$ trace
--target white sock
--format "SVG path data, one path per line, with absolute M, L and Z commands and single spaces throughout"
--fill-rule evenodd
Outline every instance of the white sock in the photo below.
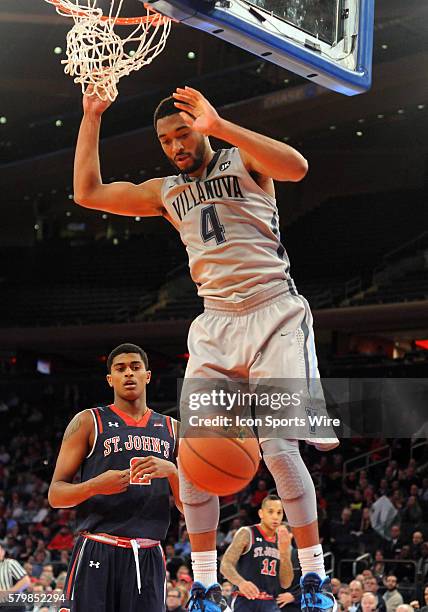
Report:
M 206 588 L 217 582 L 217 550 L 211 550 L 213 551 L 195 552 L 191 553 L 192 568 L 195 581 L 200 581 Z
M 309 572 L 316 572 L 323 580 L 326 576 L 324 565 L 323 551 L 320 543 L 314 546 L 298 549 L 298 556 L 302 572 L 302 576 L 303 575 Z

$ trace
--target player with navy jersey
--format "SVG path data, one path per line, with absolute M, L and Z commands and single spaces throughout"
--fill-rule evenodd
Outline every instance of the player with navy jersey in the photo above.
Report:
M 89 86 L 83 98 L 84 113 L 77 142 L 74 170 L 74 196 L 77 203 L 87 208 L 129 216 L 162 216 L 177 229 L 188 254 L 190 273 L 204 302 L 204 312 L 193 321 L 188 336 L 189 358 L 185 376 L 187 380 L 201 379 L 206 388 L 214 378 L 226 382 L 237 379 L 253 382 L 267 380 L 296 381 L 299 389 L 304 389 L 305 397 L 296 409 L 303 421 L 323 409 L 324 400 L 319 380 L 311 311 L 305 298 L 299 294 L 291 277 L 289 260 L 281 239 L 274 181 L 301 181 L 309 168 L 306 160 L 295 148 L 224 119 L 200 92 L 190 87 L 178 88 L 171 97 L 161 101 L 154 114 L 154 128 L 163 151 L 174 168 L 175 174 L 162 178 L 153 178 L 138 184 L 127 182 L 104 183 L 100 173 L 99 138 L 102 116 L 111 103 L 97 98 Z M 337 606 L 330 589 L 319 538 L 315 489 L 311 476 L 300 455 L 298 439 L 304 439 L 321 450 L 329 450 L 339 445 L 334 433 L 320 437 L 315 429 L 302 428 L 283 438 L 261 434 L 260 445 L 264 460 L 273 477 L 297 546 L 302 573 L 302 611 L 335 612 Z M 216 496 L 199 490 L 187 479 L 178 464 L 181 498 L 192 550 L 193 583 L 189 611 L 221 612 L 225 606 L 217 579 L 216 533 L 219 517 L 219 502 Z M 214 151 L 209 136 L 225 141 L 230 147 Z
M 180 509 L 177 468 L 175 464 L 177 433 L 177 421 L 155 412 L 146 405 L 146 387 L 151 377 L 146 353 L 134 344 L 122 344 L 112 351 L 107 360 L 107 381 L 114 391 L 114 404 L 86 410 L 76 415 L 66 428 L 49 492 L 49 503 L 56 508 L 76 507 L 78 536 L 73 551 L 64 590 L 68 607 L 63 609 L 72 612 L 86 612 L 93 610 L 99 612 L 161 612 L 165 610 L 165 563 L 160 541 L 165 539 L 169 524 L 169 498 L 171 490 Z M 74 477 L 80 468 L 80 483 L 73 483 Z
M 226 551 L 221 562 L 220 571 L 236 588 L 233 598 L 232 610 L 239 612 L 273 612 L 279 610 L 278 605 L 281 601 L 280 591 L 289 587 L 293 579 L 293 569 L 291 561 L 290 535 L 286 527 L 281 524 L 283 517 L 283 511 L 281 500 L 275 495 L 269 495 L 263 501 L 258 513 L 261 520 L 259 524 L 240 528 L 235 535 L 232 542 Z

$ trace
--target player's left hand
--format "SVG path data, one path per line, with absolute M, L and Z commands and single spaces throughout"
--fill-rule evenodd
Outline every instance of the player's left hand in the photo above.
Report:
M 287 552 L 290 548 L 292 538 L 291 534 L 285 525 L 280 525 L 277 530 L 278 540 L 278 547 L 280 552 Z
M 131 468 L 131 481 L 143 476 L 150 478 L 163 478 L 168 477 L 175 473 L 177 468 L 175 466 L 172 462 L 153 456 L 148 456 L 140 459 L 133 464 Z
M 279 608 L 281 608 L 288 604 L 293 602 L 295 600 L 294 596 L 290 593 L 283 593 L 279 594 L 276 600 L 277 603 Z
M 187 86 L 184 88 L 177 88 L 173 95 L 175 99 L 175 106 L 181 111 L 179 114 L 187 125 L 193 129 L 205 135 L 212 135 L 215 131 L 220 121 L 220 117 L 215 109 L 203 95 L 197 90 Z

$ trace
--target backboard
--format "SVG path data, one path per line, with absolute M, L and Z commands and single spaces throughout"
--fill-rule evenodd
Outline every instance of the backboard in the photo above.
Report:
M 325 87 L 347 95 L 355 95 L 368 90 L 371 84 L 374 13 L 374 0 L 144 0 L 157 11 L 182 23 L 201 30 L 241 47 L 266 60 L 270 61 Z

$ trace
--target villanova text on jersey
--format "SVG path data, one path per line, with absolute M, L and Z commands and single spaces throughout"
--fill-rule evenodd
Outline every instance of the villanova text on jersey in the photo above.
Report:
M 280 238 L 278 210 L 275 199 L 260 187 L 244 166 L 238 148 L 218 150 L 201 176 L 196 178 L 183 174 L 163 178 L 161 197 L 169 220 L 179 232 L 188 254 L 191 277 L 197 286 L 199 296 L 238 302 L 257 293 L 278 286 L 295 293 L 295 287 L 290 275 L 290 267 L 288 257 Z
M 127 470 L 136 459 L 147 456 L 156 456 L 174 463 L 175 437 L 170 417 L 159 414 L 149 409 L 144 417 L 138 422 L 113 405 L 91 409 L 95 427 L 95 438 L 93 448 L 82 464 L 81 469 L 81 482 L 87 481 L 108 470 Z M 149 480 L 142 477 L 137 483 L 131 484 L 125 492 L 112 495 L 96 495 L 77 506 L 77 523 L 79 532 L 106 533 L 113 535 L 132 538 L 147 538 L 160 541 L 166 537 L 170 519 L 169 508 L 169 483 L 167 478 L 156 478 Z

